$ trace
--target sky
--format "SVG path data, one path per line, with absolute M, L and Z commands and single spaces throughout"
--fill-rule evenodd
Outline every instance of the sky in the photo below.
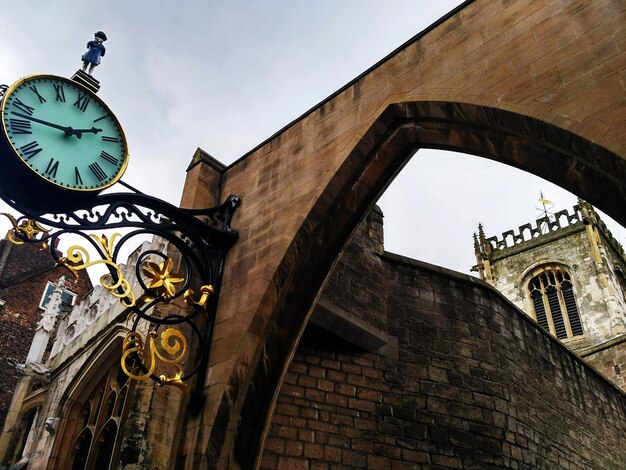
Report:
M 315 0 L 194 0 L 188 1 L 130 0 L 30 0 L 10 3 L 10 16 L 0 30 L 0 83 L 9 85 L 25 75 L 48 73 L 69 77 L 80 67 L 85 45 L 99 29 L 107 33 L 106 53 L 93 75 L 102 83 L 98 95 L 109 105 L 125 129 L 131 159 L 123 181 L 142 191 L 175 204 L 179 202 L 187 166 L 198 146 L 227 166 L 324 99 L 461 3 L 454 0 Z M 573 207 L 576 197 L 547 182 L 513 168 L 487 160 L 440 151 L 420 150 L 379 201 L 385 217 L 385 244 L 386 250 L 467 273 L 474 262 L 472 235 L 480 221 L 489 237 L 535 220 L 541 214 L 537 209 L 540 190 L 554 203 L 554 211 Z M 603 216 L 618 240 L 626 243 L 626 230 Z M 0 220 L 0 230 L 3 234 L 9 225 Z M 8 0 L 0 0 L 7 12 Z

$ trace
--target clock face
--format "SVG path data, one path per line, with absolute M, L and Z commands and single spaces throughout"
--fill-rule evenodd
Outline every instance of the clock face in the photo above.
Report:
M 40 75 L 21 79 L 7 91 L 2 102 L 2 126 L 8 140 L 21 161 L 39 176 L 56 185 L 73 190 L 96 191 L 112 185 L 121 177 L 127 165 L 128 157 L 126 140 L 120 124 L 110 110 L 97 96 L 71 80 L 56 76 Z

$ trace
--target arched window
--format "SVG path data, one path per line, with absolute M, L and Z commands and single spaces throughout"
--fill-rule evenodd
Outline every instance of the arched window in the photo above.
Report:
M 108 371 L 98 384 L 86 398 L 76 403 L 71 413 L 75 418 L 76 425 L 72 434 L 76 437 L 67 436 L 71 441 L 71 446 L 67 462 L 61 466 L 74 470 L 92 469 L 97 470 L 108 470 L 120 467 L 117 458 L 121 442 L 121 436 L 128 411 L 128 389 L 130 384 L 128 378 L 121 369 L 119 361 L 116 361 L 112 368 Z
M 536 320 L 544 329 L 560 339 L 570 338 L 584 334 L 579 313 L 574 296 L 570 274 L 558 267 L 548 267 L 531 279 L 528 286 L 533 305 Z

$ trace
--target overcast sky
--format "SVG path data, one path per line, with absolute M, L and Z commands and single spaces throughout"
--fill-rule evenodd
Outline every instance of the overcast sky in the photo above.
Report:
M 93 74 L 101 83 L 100 97 L 111 107 L 127 133 L 131 161 L 123 180 L 145 192 L 178 204 L 187 165 L 198 146 L 225 164 L 230 164 L 462 2 L 451 0 L 278 0 L 274 1 L 212 0 L 177 1 L 117 0 L 68 1 L 30 0 L 4 5 L 4 19 L 0 34 L 0 83 L 9 84 L 28 74 L 49 73 L 69 77 L 81 66 L 80 58 L 96 30 L 107 33 L 107 53 Z M 414 157 L 380 201 L 385 217 L 387 250 L 466 272 L 474 262 L 472 234 L 481 220 L 488 235 L 495 235 L 533 220 L 541 214 L 537 210 L 540 189 L 555 203 L 554 210 L 572 208 L 577 198 L 551 184 L 512 168 L 483 159 L 424 149 Z M 612 223 L 613 234 L 624 243 L 626 235 L 622 228 Z M 8 225 L 0 220 L 0 228 L 4 234 Z

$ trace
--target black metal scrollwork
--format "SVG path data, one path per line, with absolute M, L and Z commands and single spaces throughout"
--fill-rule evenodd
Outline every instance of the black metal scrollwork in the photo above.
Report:
M 229 225 L 240 200 L 231 194 L 221 206 L 208 209 L 182 209 L 156 198 L 140 193 L 103 194 L 69 211 L 47 214 L 30 214 L 16 219 L 8 215 L 14 227 L 8 237 L 15 243 L 39 243 L 49 250 L 56 262 L 74 272 L 98 264 L 105 264 L 109 272 L 100 278 L 101 284 L 120 300 L 129 313 L 129 331 L 123 346 L 122 367 L 129 376 L 140 380 L 150 378 L 162 385 L 173 385 L 186 389 L 185 381 L 197 374 L 196 390 L 191 396 L 190 406 L 195 413 L 204 403 L 203 388 L 220 287 L 226 254 L 239 235 Z M 135 275 L 141 290 L 137 296 L 121 269 L 118 259 L 121 250 L 130 239 L 151 234 L 167 241 L 167 252 L 151 248 L 139 254 L 135 268 Z M 95 259 L 83 245 L 72 245 L 64 255 L 56 249 L 58 239 L 67 234 L 77 235 L 99 255 Z M 127 231 L 124 235 L 100 236 L 87 233 L 120 228 Z M 162 365 L 169 370 L 169 374 L 158 374 Z M 188 335 L 194 347 L 190 351 Z

